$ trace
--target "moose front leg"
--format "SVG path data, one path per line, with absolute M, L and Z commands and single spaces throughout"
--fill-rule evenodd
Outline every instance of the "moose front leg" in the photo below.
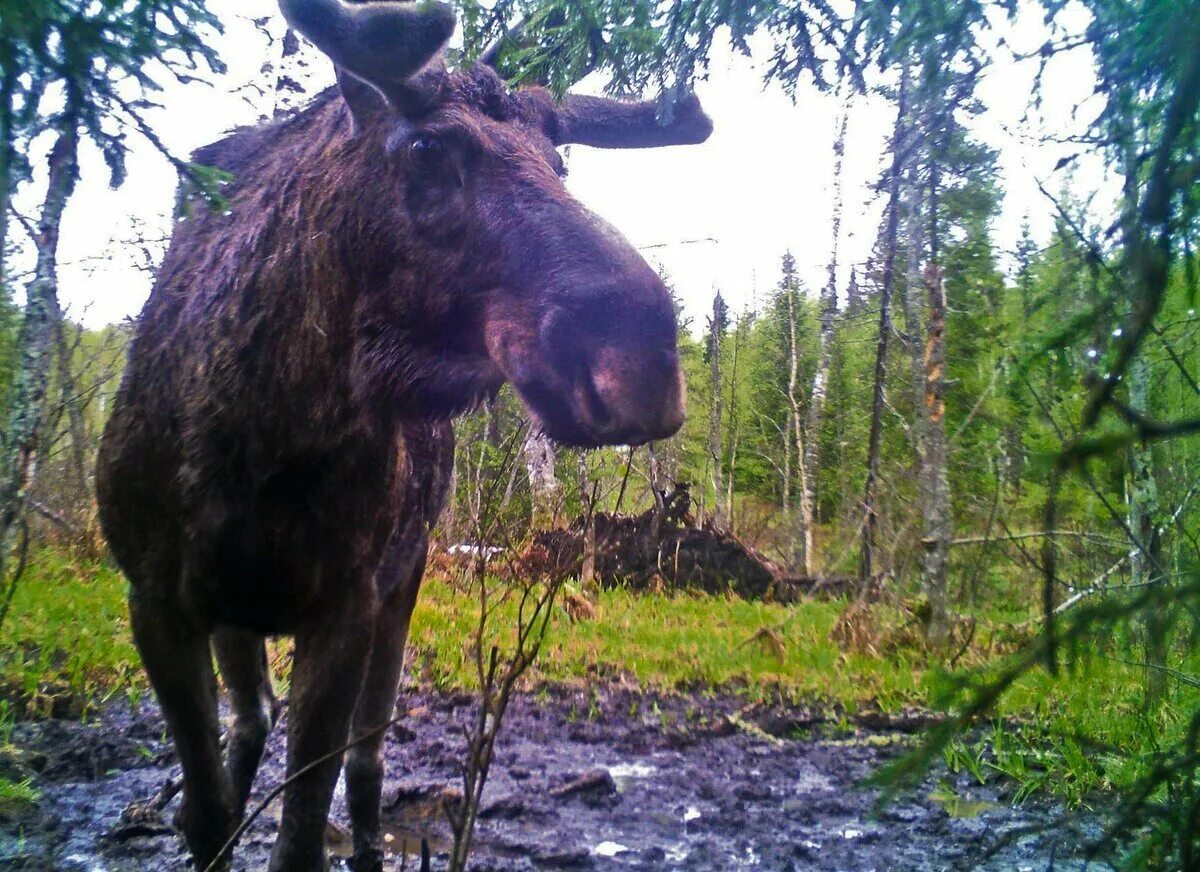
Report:
M 270 872 L 326 872 L 325 853 L 325 833 L 328 812 L 343 756 L 338 750 L 346 742 L 354 706 L 359 695 L 372 639 L 374 611 L 369 604 L 341 603 L 338 615 L 326 615 L 297 636 L 288 718 L 287 774 L 291 780 L 285 792 L 281 823 L 269 866 Z
M 382 751 L 387 731 L 382 729 L 394 716 L 408 630 L 425 566 L 426 545 L 422 544 L 419 548 L 415 567 L 408 578 L 402 581 L 385 601 L 377 620 L 367 676 L 354 714 L 352 734 L 358 740 L 348 753 L 345 770 L 348 805 L 352 824 L 354 853 L 349 866 L 354 872 L 383 872 L 383 855 L 380 849 L 381 829 L 381 798 L 384 769 Z
M 235 824 L 233 790 L 219 754 L 217 694 L 208 636 L 179 618 L 178 609 L 156 597 L 140 595 L 135 587 L 130 597 L 130 614 L 134 639 L 167 722 L 181 764 L 183 776 L 183 799 L 178 819 L 197 869 L 229 869 L 230 854 L 220 854 Z

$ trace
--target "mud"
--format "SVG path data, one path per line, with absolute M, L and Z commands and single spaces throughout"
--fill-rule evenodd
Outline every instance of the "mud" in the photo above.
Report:
M 914 742 L 921 719 L 867 719 L 834 729 L 814 713 L 798 709 L 747 709 L 739 699 L 705 694 L 663 697 L 616 689 L 547 690 L 517 697 L 509 709 L 476 835 L 474 870 L 591 869 L 783 870 L 1108 869 L 1109 865 L 1082 860 L 1083 848 L 1102 832 L 1098 817 L 1070 817 L 1051 803 L 1010 804 L 1004 784 L 979 785 L 941 770 L 879 812 L 874 791 L 858 786 L 863 779 Z M 161 821 L 121 822 L 122 810 L 155 794 L 177 771 L 157 710 L 150 703 L 111 707 L 91 723 L 52 721 L 18 727 L 12 742 L 24 750 L 6 768 L 33 772 L 42 798 L 36 809 L 0 809 L 0 868 L 70 872 L 173 872 L 190 868 L 179 837 Z M 457 765 L 463 744 L 460 727 L 472 710 L 470 697 L 415 691 L 406 696 L 410 715 L 388 738 L 384 805 L 393 856 L 388 869 L 417 869 L 421 839 L 429 843 L 439 870 L 449 838 L 440 803 L 457 789 Z M 265 869 L 279 810 L 272 807 L 252 827 L 237 848 L 235 870 Z M 282 780 L 283 724 L 273 733 L 254 800 Z M 345 808 L 339 787 L 328 836 L 332 853 L 345 852 Z

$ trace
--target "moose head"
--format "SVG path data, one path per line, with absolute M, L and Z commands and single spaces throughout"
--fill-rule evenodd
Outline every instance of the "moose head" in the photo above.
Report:
M 657 105 L 572 95 L 559 102 L 538 86 L 511 90 L 485 61 L 463 71 L 448 70 L 442 51 L 456 24 L 449 6 L 436 1 L 348 3 L 335 0 L 281 0 L 286 18 L 334 62 L 359 149 L 368 150 L 375 174 L 362 197 L 369 202 L 374 234 L 395 252 L 398 274 L 383 284 L 419 292 L 377 293 L 360 326 L 364 380 L 393 395 L 400 406 L 428 415 L 454 415 L 509 381 L 548 436 L 571 445 L 636 444 L 669 436 L 683 424 L 684 398 L 672 301 L 662 281 L 629 242 L 570 195 L 564 185 L 565 167 L 556 147 L 574 143 L 609 148 L 631 148 L 703 142 L 713 127 L 692 95 L 675 103 L 665 124 Z

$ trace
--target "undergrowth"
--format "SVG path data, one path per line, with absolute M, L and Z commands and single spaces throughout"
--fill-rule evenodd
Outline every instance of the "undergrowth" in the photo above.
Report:
M 845 651 L 830 639 L 846 603 L 813 601 L 787 605 L 748 602 L 734 598 L 606 591 L 597 594 L 593 616 L 575 621 L 564 608 L 552 624 L 541 657 L 523 682 L 529 687 L 586 681 L 617 681 L 655 691 L 719 689 L 755 701 L 825 707 L 847 716 L 861 711 L 951 710 L 965 691 L 1002 667 L 1006 647 L 995 642 L 1023 618 L 1021 612 L 975 616 L 984 631 L 961 654 L 958 673 L 940 671 L 920 647 L 907 644 L 903 614 L 896 614 L 890 642 L 884 637 L 878 653 Z M 1096 651 L 1067 666 L 1057 679 L 1037 669 L 1022 677 L 976 730 L 950 744 L 943 757 L 952 772 L 964 771 L 980 781 L 1006 779 L 1016 801 L 1046 789 L 1073 804 L 1085 804 L 1099 792 L 1129 786 L 1150 764 L 1156 749 L 1179 737 L 1200 702 L 1200 691 L 1176 681 L 1159 707 L 1145 709 L 1141 669 Z M 0 732 L 21 716 L 78 715 L 120 694 L 135 700 L 148 689 L 129 632 L 123 577 L 104 562 L 75 560 L 57 551 L 39 552 L 17 594 L 7 625 L 0 629 Z M 417 680 L 444 690 L 474 689 L 476 677 L 470 646 L 478 603 L 445 578 L 428 578 L 413 623 L 409 672 Z M 515 607 L 502 609 L 491 624 L 501 636 L 516 626 Z M 285 690 L 288 657 L 281 643 L 273 660 Z M 0 801 L 21 795 L 22 785 L 0 782 Z

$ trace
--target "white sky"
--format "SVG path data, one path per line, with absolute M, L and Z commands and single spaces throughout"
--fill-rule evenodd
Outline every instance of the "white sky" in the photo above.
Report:
M 709 79 L 697 88 L 716 129 L 705 145 L 642 151 L 606 151 L 573 147 L 567 186 L 586 204 L 609 220 L 670 273 L 696 325 L 701 325 L 716 286 L 737 310 L 776 284 L 781 253 L 790 248 L 811 291 L 822 286 L 831 243 L 833 141 L 838 107 L 835 97 L 804 85 L 793 102 L 776 86 L 763 87 L 761 60 L 723 54 L 714 59 Z M 127 240 L 168 234 L 176 180 L 173 168 L 148 145 L 136 141 L 127 184 L 116 192 L 108 189 L 104 164 L 91 149 L 85 154 L 83 179 L 67 213 L 62 245 L 61 291 L 69 315 L 95 327 L 137 314 L 149 293 L 150 273 L 137 267 L 146 257 Z M 1039 143 L 1042 133 L 1077 133 L 1099 106 L 1087 102 L 1093 86 L 1090 59 L 1083 51 L 1055 59 L 1046 77 L 1043 106 L 1031 117 L 1026 117 L 1035 63 L 1015 63 L 1003 48 L 981 83 L 978 95 L 988 110 L 975 126 L 978 135 L 999 151 L 1005 204 L 993 232 L 1002 249 L 1012 250 L 1027 216 L 1038 240 L 1044 240 L 1052 224 L 1052 206 L 1037 189 L 1038 178 L 1056 193 L 1064 182 L 1051 171 L 1068 149 Z M 167 108 L 147 115 L 165 143 L 182 157 L 239 125 L 254 122 L 259 112 L 233 91 L 260 78 L 257 71 L 277 53 L 249 22 L 253 16 L 279 16 L 273 0 L 212 0 L 227 26 L 218 48 L 231 70 L 211 87 L 200 84 L 170 87 L 159 99 Z M 882 207 L 869 188 L 879 174 L 895 111 L 880 97 L 859 97 L 852 108 L 843 177 L 845 205 L 839 287 L 844 290 L 850 265 L 868 259 Z M 1037 10 L 1028 8 L 1013 28 L 1004 23 L 993 33 L 1017 51 L 1028 51 L 1046 40 Z M 1095 202 L 1107 209 L 1115 192 L 1096 157 L 1076 164 L 1071 184 L 1080 194 L 1102 192 Z M 25 214 L 36 214 L 40 178 L 17 202 Z M 332 76 L 322 60 L 315 69 L 313 87 L 323 86 Z M 682 240 L 713 240 L 680 246 Z

